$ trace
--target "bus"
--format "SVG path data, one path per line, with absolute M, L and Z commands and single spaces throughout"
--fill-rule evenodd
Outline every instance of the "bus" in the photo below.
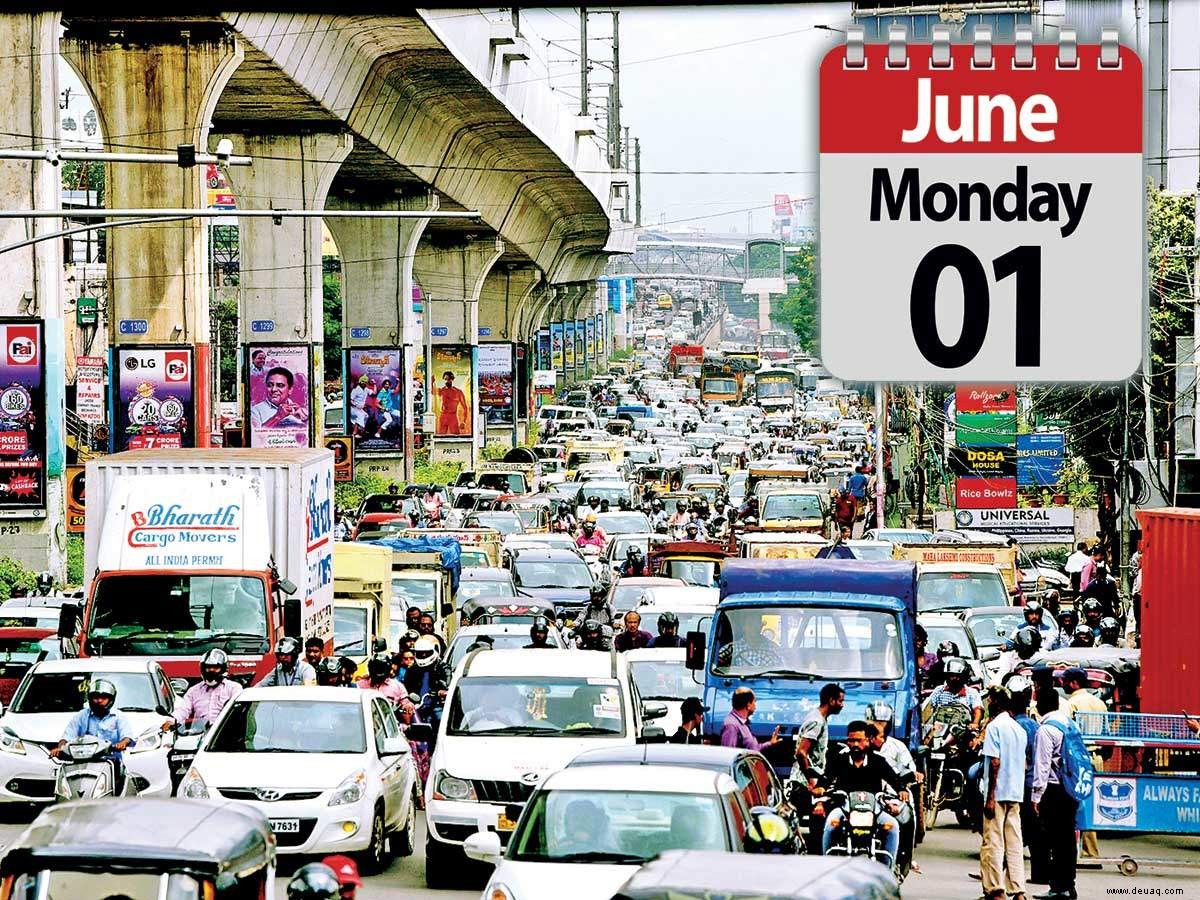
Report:
M 778 330 L 770 330 L 760 333 L 759 338 L 759 344 L 760 354 L 764 361 L 780 361 L 788 359 L 794 340 L 793 336 L 786 331 Z
M 755 401 L 764 411 L 775 410 L 788 410 L 793 409 L 797 383 L 797 374 L 789 369 L 767 367 L 755 372 Z

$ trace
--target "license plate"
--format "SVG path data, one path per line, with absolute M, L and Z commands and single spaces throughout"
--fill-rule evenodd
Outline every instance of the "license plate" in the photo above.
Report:
M 274 833 L 299 833 L 300 829 L 300 824 L 299 819 L 270 819 L 270 825 Z
M 497 831 L 513 831 L 515 828 L 517 823 L 502 813 L 498 815 L 497 826 Z

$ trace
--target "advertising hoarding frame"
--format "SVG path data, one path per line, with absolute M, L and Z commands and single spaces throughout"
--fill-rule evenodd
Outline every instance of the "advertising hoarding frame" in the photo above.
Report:
M 155 447 L 169 448 L 173 447 L 190 448 L 196 446 L 195 400 L 196 396 L 194 348 L 186 345 L 146 344 L 125 344 L 111 347 L 112 358 L 110 382 L 111 405 L 110 452 Z M 164 373 L 169 365 L 185 357 L 187 362 L 187 377 L 183 379 L 170 378 L 171 386 L 161 377 L 157 384 L 149 380 L 151 372 L 141 376 L 131 374 L 140 368 L 153 369 L 158 367 L 129 362 L 139 355 L 162 353 Z M 173 431 L 163 432 L 156 431 L 128 434 L 135 415 L 146 419 L 168 406 L 166 424 L 173 427 L 178 423 L 185 423 Z M 154 395 L 159 389 L 169 394 L 161 401 Z M 186 400 L 176 395 L 182 387 L 186 387 Z M 131 384 L 139 377 L 143 377 L 130 391 L 124 382 Z M 160 426 L 145 420 L 144 426 L 156 429 Z M 157 440 L 162 435 L 171 436 L 171 440 Z M 135 413 L 134 406 L 141 406 Z M 176 415 L 182 407 L 182 415 Z
M 246 438 L 244 446 L 255 448 L 310 447 L 313 442 L 314 424 L 313 420 L 312 349 L 309 344 L 297 342 L 245 344 L 243 365 L 244 381 L 244 400 L 243 421 Z M 275 411 L 266 396 L 266 381 L 271 370 L 278 367 L 287 369 L 291 374 L 293 382 L 286 397 L 296 406 L 296 401 L 302 398 L 304 407 L 304 424 L 276 426 L 268 429 L 254 426 L 255 417 L 275 415 Z M 260 352 L 265 354 L 265 367 L 261 370 L 255 368 L 251 360 Z M 302 356 L 300 360 L 285 360 L 291 365 L 286 365 L 279 357 Z M 302 374 L 305 382 L 301 388 L 297 374 Z M 296 438 L 303 433 L 303 444 Z

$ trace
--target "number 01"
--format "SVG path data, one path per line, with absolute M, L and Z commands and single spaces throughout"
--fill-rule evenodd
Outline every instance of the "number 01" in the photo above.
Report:
M 988 279 L 982 263 L 972 251 L 962 245 L 948 244 L 935 247 L 922 258 L 913 277 L 910 296 L 910 316 L 913 335 L 924 358 L 940 368 L 958 368 L 971 362 L 977 355 L 985 340 L 989 324 L 990 304 Z M 1040 365 L 1040 246 L 1021 245 L 991 261 L 996 282 L 1016 274 L 1016 333 L 1015 364 L 1020 367 L 1031 367 Z M 944 344 L 938 333 L 936 321 L 937 289 L 940 276 L 948 267 L 957 270 L 963 286 L 963 324 L 958 340 L 952 345 Z

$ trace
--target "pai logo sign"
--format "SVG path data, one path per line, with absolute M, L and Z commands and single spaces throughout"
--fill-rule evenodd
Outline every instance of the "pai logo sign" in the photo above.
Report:
M 188 383 L 190 370 L 190 356 L 188 351 L 166 351 L 164 355 L 164 377 L 167 382 L 180 383 Z
M 38 339 L 38 325 L 9 325 L 6 330 L 7 334 L 6 344 L 7 364 L 11 366 L 35 366 L 39 364 Z

